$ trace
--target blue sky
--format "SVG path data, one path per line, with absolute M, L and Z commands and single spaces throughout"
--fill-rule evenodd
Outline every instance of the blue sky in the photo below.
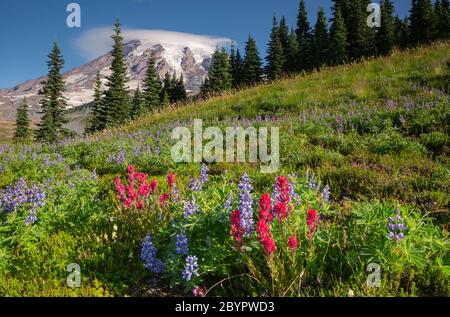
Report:
M 46 74 L 46 60 L 53 40 L 58 40 L 66 62 L 65 71 L 90 61 L 75 43 L 87 32 L 94 29 L 112 26 L 116 17 L 120 18 L 124 28 L 158 29 L 230 38 L 236 41 L 242 47 L 250 32 L 256 39 L 262 56 L 264 57 L 273 14 L 285 15 L 290 25 L 295 24 L 299 0 L 129 0 L 75 0 L 71 1 L 57 0 L 0 0 L 0 88 L 8 88 L 27 80 Z M 68 28 L 66 24 L 67 13 L 66 6 L 71 2 L 77 2 L 81 7 L 81 28 Z M 310 22 L 314 23 L 318 8 L 322 5 L 330 18 L 331 0 L 306 0 Z M 410 0 L 394 0 L 398 14 L 403 18 L 410 8 Z

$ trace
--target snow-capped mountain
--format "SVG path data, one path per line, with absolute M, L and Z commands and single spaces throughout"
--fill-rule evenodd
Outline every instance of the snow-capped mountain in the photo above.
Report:
M 178 78 L 183 73 L 187 93 L 192 95 L 198 92 L 203 81 L 207 74 L 214 46 L 195 46 L 191 47 L 176 43 L 160 44 L 143 40 L 132 40 L 124 43 L 124 56 L 128 70 L 128 87 L 131 92 L 141 85 L 145 76 L 149 54 L 154 53 L 157 71 L 162 79 L 167 72 L 171 73 L 175 72 Z M 69 108 L 74 108 L 91 102 L 93 98 L 96 74 L 99 70 L 104 84 L 110 73 L 110 67 L 112 60 L 111 53 L 107 53 L 86 64 L 64 73 L 66 88 L 65 95 L 67 99 Z M 38 117 L 40 95 L 38 93 L 42 87 L 41 83 L 46 77 L 41 77 L 20 84 L 13 88 L 0 90 L 0 119 L 7 121 L 14 120 L 17 106 L 25 96 L 30 106 L 30 116 Z

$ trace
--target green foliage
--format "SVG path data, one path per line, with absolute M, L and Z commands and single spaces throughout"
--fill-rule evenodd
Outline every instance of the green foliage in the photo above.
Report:
M 145 100 L 141 92 L 139 86 L 135 92 L 132 103 L 131 116 L 132 120 L 142 116 L 145 113 L 147 109 L 145 102 Z M 159 98 L 159 93 L 158 95 L 158 100 Z
M 64 81 L 61 73 L 64 63 L 64 61 L 59 48 L 57 42 L 54 42 L 52 50 L 48 57 L 49 59 L 47 63 L 49 69 L 48 78 L 43 82 L 43 86 L 40 92 L 43 96 L 41 103 L 41 111 L 42 117 L 35 135 L 36 140 L 43 143 L 55 143 L 57 140 L 62 138 L 66 133 L 64 126 L 67 122 L 65 115 L 66 102 L 63 95 L 64 89 Z
M 100 72 L 97 72 L 95 86 L 94 96 L 94 100 L 92 106 L 91 115 L 89 123 L 87 129 L 86 133 L 91 133 L 103 130 L 106 127 L 107 117 L 105 105 L 102 98 L 102 94 L 101 87 L 102 85 Z
M 28 105 L 26 99 L 23 99 L 20 105 L 17 110 L 16 121 L 16 126 L 14 136 L 14 141 L 17 142 L 25 142 L 29 140 L 30 136 L 30 120 L 28 114 Z
M 297 20 L 297 27 L 295 31 L 296 33 L 299 51 L 298 62 L 299 62 L 298 66 L 297 71 L 303 71 L 311 69 L 311 31 L 310 25 L 308 19 L 308 15 L 306 10 L 305 1 L 301 0 L 300 2 L 298 15 Z
M 427 43 L 431 42 L 435 38 L 436 32 L 436 22 L 432 5 L 431 0 L 412 0 L 412 7 L 410 13 L 410 43 L 413 45 Z
M 317 21 L 315 25 L 314 31 L 312 39 L 312 53 L 313 63 L 314 67 L 320 67 L 328 63 L 329 43 L 330 42 L 327 25 L 326 17 L 323 8 L 320 8 L 318 12 Z
M 285 62 L 283 52 L 283 44 L 281 40 L 281 32 L 276 18 L 274 15 L 273 20 L 272 29 L 268 46 L 266 60 L 267 61 L 266 72 L 270 80 L 274 80 L 282 77 L 283 70 L 283 66 Z
M 380 3 L 381 17 L 381 26 L 376 34 L 377 48 L 378 53 L 382 55 L 386 55 L 390 54 L 393 47 L 395 43 L 395 24 L 393 15 L 394 11 L 394 6 L 392 0 L 385 0 Z
M 246 43 L 245 52 L 244 63 L 243 76 L 244 84 L 248 86 L 252 86 L 257 84 L 261 82 L 261 78 L 263 73 L 261 60 L 256 44 L 255 40 L 249 35 L 249 37 Z
M 128 97 L 126 89 L 126 67 L 124 59 L 123 46 L 123 38 L 121 34 L 121 25 L 119 20 L 117 19 L 115 23 L 114 34 L 112 38 L 114 42 L 112 52 L 112 56 L 113 60 L 110 69 L 112 74 L 108 77 L 108 81 L 106 85 L 108 88 L 105 92 L 104 102 L 106 115 L 106 126 L 111 127 L 123 123 L 129 119 L 129 110 Z
M 172 76 L 168 73 L 166 73 L 161 92 L 161 102 L 166 102 L 165 98 L 167 96 L 170 103 L 184 102 L 187 98 L 187 94 L 185 89 L 183 75 L 178 79 L 176 77 L 175 71 Z
M 144 90 L 143 97 L 145 101 L 145 105 L 148 110 L 152 110 L 160 107 L 161 101 L 161 92 L 162 88 L 160 79 L 156 69 L 154 54 L 150 54 L 148 61 L 147 66 L 146 76 L 144 82 Z
M 346 60 L 347 56 L 347 35 L 343 18 L 339 7 L 335 12 L 333 22 L 330 31 L 330 48 L 329 55 L 331 64 L 338 64 L 342 63 Z

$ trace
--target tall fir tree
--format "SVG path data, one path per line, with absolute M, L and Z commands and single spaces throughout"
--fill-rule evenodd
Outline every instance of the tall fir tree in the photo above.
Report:
M 381 12 L 381 25 L 376 34 L 376 41 L 377 53 L 381 55 L 389 55 L 394 47 L 396 39 L 395 25 L 394 10 L 394 3 L 390 0 L 381 0 L 380 4 Z
M 450 0 L 436 0 L 435 5 L 435 10 L 434 8 L 436 20 L 436 38 L 445 40 L 450 39 Z
M 262 62 L 257 48 L 256 41 L 249 35 L 246 45 L 245 50 L 243 80 L 244 80 L 244 84 L 248 86 L 252 86 L 257 84 L 261 82 L 263 73 L 262 66 Z
M 152 52 L 149 56 L 147 66 L 146 75 L 144 80 L 144 84 L 143 97 L 146 108 L 150 110 L 160 107 L 161 103 L 161 94 L 162 84 L 156 69 L 156 65 L 155 58 Z
M 106 119 L 106 115 L 102 97 L 102 93 L 101 86 L 102 88 L 101 76 L 99 71 L 97 71 L 95 84 L 94 95 L 94 100 L 92 104 L 92 108 L 89 122 L 86 133 L 91 133 L 103 130 L 105 127 Z
M 225 48 L 221 48 L 220 59 L 220 72 L 222 80 L 222 90 L 225 91 L 231 90 L 232 86 L 232 75 L 230 70 L 229 59 L 228 53 L 226 52 Z
M 114 42 L 113 46 L 112 55 L 113 60 L 110 69 L 112 74 L 108 77 L 108 81 L 106 85 L 108 88 L 105 94 L 104 100 L 106 109 L 106 124 L 108 127 L 123 123 L 129 118 L 129 109 L 128 100 L 129 100 L 126 87 L 127 78 L 126 77 L 126 65 L 124 59 L 123 43 L 123 38 L 121 34 L 121 25 L 118 18 L 115 23 L 114 32 L 112 38 Z
M 323 8 L 320 8 L 318 12 L 317 21 L 314 29 L 311 48 L 312 54 L 312 61 L 314 67 L 319 67 L 328 63 L 329 61 L 329 37 L 326 18 L 325 13 Z
M 368 55 L 371 50 L 371 46 L 373 46 L 373 39 L 370 35 L 370 30 L 366 23 L 366 19 L 365 10 L 363 10 L 363 1 L 359 0 L 355 0 L 347 3 L 347 17 L 348 21 L 346 21 L 347 35 L 348 44 L 349 50 L 348 54 L 350 60 L 356 60 Z
M 285 16 L 282 16 L 279 27 L 279 36 L 281 43 L 283 54 L 283 61 L 284 59 L 283 68 L 283 72 L 285 73 L 289 73 L 290 71 L 288 67 L 287 68 L 288 63 L 287 61 L 288 57 L 288 53 L 290 49 L 289 36 L 289 28 L 288 28 Z
M 65 116 L 66 106 L 66 101 L 63 95 L 65 86 L 62 74 L 61 72 L 64 65 L 64 61 L 60 50 L 56 41 L 55 41 L 47 63 L 49 70 L 48 77 L 42 84 L 43 86 L 40 92 L 43 96 L 41 103 L 41 121 L 38 126 L 35 137 L 37 141 L 41 142 L 54 143 L 63 136 L 66 135 L 67 131 L 64 126 L 68 121 Z
M 330 42 L 329 59 L 331 64 L 337 64 L 344 63 L 347 59 L 348 47 L 346 30 L 344 21 L 339 7 L 334 12 L 334 16 L 332 20 L 332 24 L 330 30 Z
M 218 46 L 216 49 L 214 53 L 212 58 L 211 63 L 208 74 L 208 80 L 207 93 L 210 94 L 217 94 L 221 92 L 222 90 L 222 70 L 221 72 L 222 64 L 222 56 Z
M 284 57 L 282 43 L 280 37 L 280 29 L 276 18 L 274 15 L 272 23 L 272 29 L 268 46 L 266 61 L 267 61 L 266 73 L 267 73 L 269 79 L 274 80 L 282 77 L 283 71 L 284 62 Z
M 230 70 L 232 81 L 232 88 L 237 89 L 241 87 L 243 82 L 243 74 L 244 62 L 240 53 L 240 50 L 238 49 L 235 51 L 234 47 L 232 47 L 230 53 Z
M 286 51 L 284 52 L 285 54 L 285 60 L 284 69 L 286 73 L 290 73 L 291 74 L 297 72 L 299 63 L 298 58 L 299 60 L 299 48 L 297 38 L 297 36 L 294 29 L 292 29 L 289 35 L 288 41 L 288 47 Z
M 182 73 L 177 81 L 175 74 L 174 73 L 174 78 L 175 80 L 173 89 L 173 93 L 172 98 L 173 102 L 185 102 L 187 98 L 187 93 L 185 89 L 184 82 L 184 78 Z
M 28 113 L 28 105 L 26 99 L 27 98 L 24 98 L 19 106 L 17 110 L 16 121 L 16 125 L 14 135 L 14 141 L 18 143 L 25 142 L 29 140 L 30 138 L 30 121 Z
M 394 21 L 395 29 L 395 45 L 402 49 L 402 50 L 407 48 L 409 43 L 409 22 L 408 17 L 406 17 L 402 20 L 397 15 Z
M 168 71 L 165 75 L 163 82 L 161 93 L 161 101 L 163 101 L 165 97 L 167 97 L 170 104 L 172 102 L 171 97 L 173 95 L 173 91 L 172 78 L 169 72 Z
M 436 33 L 436 19 L 434 13 L 433 6 L 430 0 L 413 0 L 411 9 L 410 14 L 410 44 L 415 45 L 431 42 L 435 37 Z
M 311 50 L 311 30 L 310 25 L 308 20 L 308 16 L 304 0 L 300 1 L 298 16 L 297 19 L 297 27 L 296 32 L 299 50 L 298 63 L 298 70 L 301 71 L 310 70 L 312 65 Z
M 148 106 L 146 101 L 143 95 L 140 90 L 140 87 L 138 87 L 135 92 L 133 97 L 131 111 L 131 118 L 134 119 L 138 118 L 145 114 L 148 109 Z M 159 105 L 159 95 L 158 97 L 158 107 Z

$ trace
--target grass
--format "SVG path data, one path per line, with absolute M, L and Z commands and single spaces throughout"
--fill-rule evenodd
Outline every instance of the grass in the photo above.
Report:
M 156 276 L 144 267 L 140 256 L 142 239 L 149 233 L 167 267 L 166 274 L 156 275 L 159 286 L 177 294 L 189 294 L 194 286 L 204 286 L 210 295 L 265 296 L 347 296 L 350 290 L 357 296 L 421 296 L 449 294 L 448 218 L 449 194 L 449 112 L 448 69 L 450 42 L 445 42 L 355 64 L 323 69 L 319 71 L 185 105 L 173 105 L 123 126 L 88 137 L 69 140 L 55 146 L 0 146 L 0 188 L 4 189 L 23 177 L 31 184 L 46 184 L 46 205 L 38 210 L 38 221 L 30 227 L 23 224 L 30 211 L 30 206 L 20 206 L 13 214 L 0 213 L 0 294 L 11 296 L 100 296 L 147 295 L 149 281 Z M 188 187 L 190 175 L 198 175 L 199 164 L 175 164 L 171 158 L 171 130 L 178 125 L 192 126 L 192 119 L 204 119 L 204 126 L 226 127 L 230 125 L 280 126 L 281 168 L 277 175 L 261 174 L 258 164 L 209 163 L 210 180 L 201 192 L 191 192 Z M 272 193 L 275 176 L 297 174 L 295 190 L 303 200 L 291 203 L 292 213 L 286 222 L 275 222 L 270 226 L 278 250 L 271 256 L 265 256 L 256 234 L 246 239 L 243 250 L 237 247 L 230 235 L 230 211 L 222 208 L 228 193 L 233 195 L 233 209 L 237 209 L 237 184 L 245 172 L 252 178 L 255 220 L 261 193 Z M 129 163 L 159 182 L 158 193 L 149 197 L 143 210 L 126 209 L 115 196 L 114 179 L 119 176 L 124 181 Z M 189 250 L 199 258 L 201 275 L 188 282 L 182 280 L 184 258 L 174 253 L 176 237 L 183 228 L 189 240 Z M 399 209 L 407 225 L 404 239 L 397 244 L 387 238 L 386 219 Z M 181 202 L 175 202 L 173 195 L 165 207 L 159 205 L 159 194 L 171 193 L 164 179 L 169 172 L 176 173 Z M 82 268 L 82 287 L 74 290 L 66 287 L 67 266 L 77 262 Z M 371 263 L 379 263 L 384 273 L 380 288 L 368 288 L 366 266 Z M 307 234 L 306 213 L 314 208 L 321 214 L 317 232 L 312 240 Z M 195 199 L 203 212 L 187 219 L 183 218 L 185 200 Z M 287 236 L 298 234 L 300 248 L 293 254 L 286 246 Z M 313 175 L 319 188 L 310 188 L 304 174 Z M 323 190 L 326 184 L 331 188 L 331 201 L 325 201 Z

